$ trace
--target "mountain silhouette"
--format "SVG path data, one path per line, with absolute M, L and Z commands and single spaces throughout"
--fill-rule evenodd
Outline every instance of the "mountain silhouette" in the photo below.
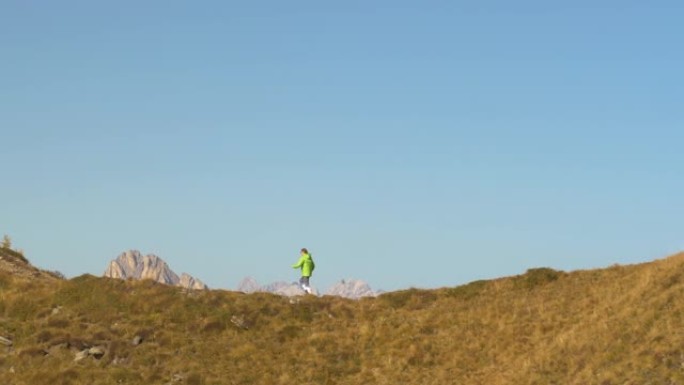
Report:
M 130 250 L 119 255 L 116 259 L 112 260 L 103 274 L 105 277 L 123 279 L 139 279 L 137 280 L 149 279 L 164 284 L 184 287 L 190 289 L 208 289 L 207 285 L 198 279 L 184 273 L 180 277 L 159 257 L 153 254 L 149 254 L 144 256 L 137 250 Z

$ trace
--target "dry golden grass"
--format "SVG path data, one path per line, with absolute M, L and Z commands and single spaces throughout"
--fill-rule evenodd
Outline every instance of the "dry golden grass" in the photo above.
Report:
M 644 264 L 566 273 L 547 269 L 532 269 L 523 275 L 434 290 L 406 290 L 356 301 L 333 297 L 288 298 L 263 293 L 247 295 L 220 290 L 194 292 L 146 281 L 136 282 L 84 276 L 68 280 L 21 280 L 0 271 L 0 335 L 15 341 L 9 350 L 0 345 L 0 384 L 9 384 L 261 384 L 561 384 L 684 384 L 684 254 Z M 88 357 L 75 363 L 76 352 L 96 345 L 105 348 L 102 358 Z M 136 335 L 143 339 L 139 346 L 131 343 Z

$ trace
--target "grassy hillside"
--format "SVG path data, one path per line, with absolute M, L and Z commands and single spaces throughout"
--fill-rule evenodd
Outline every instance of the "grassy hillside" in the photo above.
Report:
M 31 265 L 29 261 L 25 257 L 21 251 L 16 251 L 9 247 L 0 246 L 0 272 L 4 272 L 16 278 L 19 278 L 35 280 L 49 280 L 64 279 L 60 272 L 52 272 L 39 269 Z
M 331 297 L 288 298 L 262 293 L 248 295 L 218 290 L 194 292 L 146 281 L 136 282 L 83 276 L 69 280 L 26 280 L 0 271 L 0 336 L 12 341 L 12 346 L 0 345 L 0 384 L 17 384 L 337 384 L 684 384 L 684 253 L 650 263 L 567 273 L 542 268 L 529 270 L 526 274 L 436 290 L 407 290 L 355 301 Z

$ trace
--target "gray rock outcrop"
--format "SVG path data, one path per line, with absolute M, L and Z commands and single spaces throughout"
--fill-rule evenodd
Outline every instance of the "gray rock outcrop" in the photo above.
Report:
M 123 253 L 114 260 L 111 261 L 104 273 L 105 277 L 124 279 L 150 279 L 164 284 L 184 287 L 190 289 L 207 289 L 208 287 L 201 281 L 185 273 L 180 277 L 174 272 L 170 268 L 167 263 L 156 255 L 150 254 L 143 256 L 138 250 L 131 250 Z
M 136 335 L 132 341 L 132 345 L 135 346 L 136 346 L 140 345 L 143 341 L 143 337 L 139 335 Z
M 103 357 L 106 353 L 106 351 L 103 347 L 99 346 L 95 346 L 78 351 L 75 353 L 74 362 L 78 362 L 88 357 L 92 357 L 98 360 Z

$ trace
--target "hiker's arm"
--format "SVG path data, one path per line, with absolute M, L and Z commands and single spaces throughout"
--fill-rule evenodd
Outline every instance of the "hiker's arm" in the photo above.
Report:
M 303 264 L 305 259 L 303 258 L 305 257 L 300 257 L 299 261 L 295 264 L 291 266 L 296 269 L 296 268 L 300 268 Z

